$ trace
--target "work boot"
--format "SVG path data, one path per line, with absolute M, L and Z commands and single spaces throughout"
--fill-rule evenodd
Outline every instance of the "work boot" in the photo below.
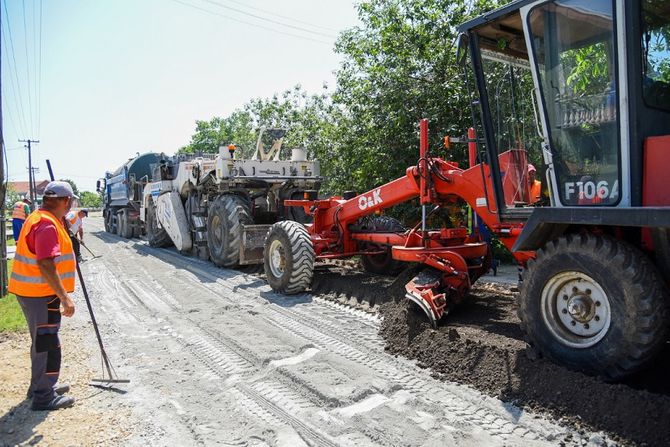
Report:
M 62 383 L 64 384 L 56 384 L 53 388 L 54 392 L 58 395 L 62 395 L 70 391 L 70 385 L 66 383 Z M 30 387 L 27 393 L 27 398 L 29 399 L 33 397 L 33 394 L 32 387 Z
M 70 407 L 74 405 L 75 401 L 74 397 L 61 395 L 56 397 L 52 400 L 48 402 L 42 403 L 37 403 L 33 402 L 30 410 L 37 411 L 49 411 L 61 409 Z

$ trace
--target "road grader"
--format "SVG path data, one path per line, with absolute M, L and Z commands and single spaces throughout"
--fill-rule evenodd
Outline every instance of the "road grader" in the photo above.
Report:
M 322 198 L 307 190 L 301 199 L 286 200 L 284 205 L 301 209 L 313 219 L 308 224 L 284 220 L 271 225 L 264 244 L 264 270 L 273 290 L 291 295 L 310 289 L 316 260 L 360 256 L 368 269 L 390 272 L 400 263 L 417 263 L 426 267 L 406 285 L 406 296 L 436 325 L 467 295 L 473 283 L 490 267 L 489 247 L 480 232 L 457 227 L 428 228 L 431 212 L 460 203 L 467 204 L 523 267 L 517 310 L 528 341 L 535 351 L 568 367 L 616 381 L 646 366 L 667 343 L 670 269 L 670 189 L 665 176 L 670 160 L 670 2 L 651 0 L 520 0 L 461 25 L 457 56 L 472 94 L 473 127 L 467 139 L 471 163 L 464 168 L 442 156 L 428 144 L 428 121 L 420 121 L 418 161 L 399 178 L 364 193 Z M 419 202 L 422 219 L 409 229 L 377 213 L 404 202 Z M 540 166 L 540 196 L 531 193 L 530 163 Z

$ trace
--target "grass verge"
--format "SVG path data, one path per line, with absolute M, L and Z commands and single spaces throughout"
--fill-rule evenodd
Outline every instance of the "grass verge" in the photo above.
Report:
M 24 316 L 16 297 L 12 294 L 8 294 L 8 295 L 0 299 L 0 333 L 21 330 L 27 326 Z M 11 273 L 13 260 L 8 260 L 8 272 Z

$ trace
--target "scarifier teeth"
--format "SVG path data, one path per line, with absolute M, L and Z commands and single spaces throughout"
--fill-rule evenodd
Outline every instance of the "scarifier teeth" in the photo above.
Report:
M 429 268 L 422 271 L 405 285 L 406 294 L 406 298 L 415 303 L 426 315 L 434 328 L 437 328 L 437 323 L 448 310 L 446 303 L 446 298 L 444 293 L 440 293 L 441 285 L 442 272 L 432 268 Z
M 418 308 L 422 310 L 427 317 L 431 324 L 433 328 L 437 328 L 437 320 L 432 310 L 425 300 L 420 296 L 416 295 L 415 293 L 407 292 L 405 297 L 417 305 Z

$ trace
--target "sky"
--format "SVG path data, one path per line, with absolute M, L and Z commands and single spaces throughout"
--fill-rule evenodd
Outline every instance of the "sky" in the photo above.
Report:
M 194 130 L 195 120 L 227 115 L 254 97 L 269 97 L 299 84 L 309 92 L 321 92 L 324 82 L 333 88 L 341 56 L 334 53 L 334 43 L 339 32 L 358 24 L 354 0 L 0 0 L 2 21 L 2 94 L 3 130 L 10 181 L 28 180 L 28 155 L 19 139 L 40 140 L 33 148 L 33 165 L 39 167 L 36 180 L 49 179 L 45 159 L 50 159 L 56 177 L 73 179 L 81 190 L 94 191 L 97 179 L 114 170 L 138 152 L 156 151 L 171 154 L 188 142 Z

